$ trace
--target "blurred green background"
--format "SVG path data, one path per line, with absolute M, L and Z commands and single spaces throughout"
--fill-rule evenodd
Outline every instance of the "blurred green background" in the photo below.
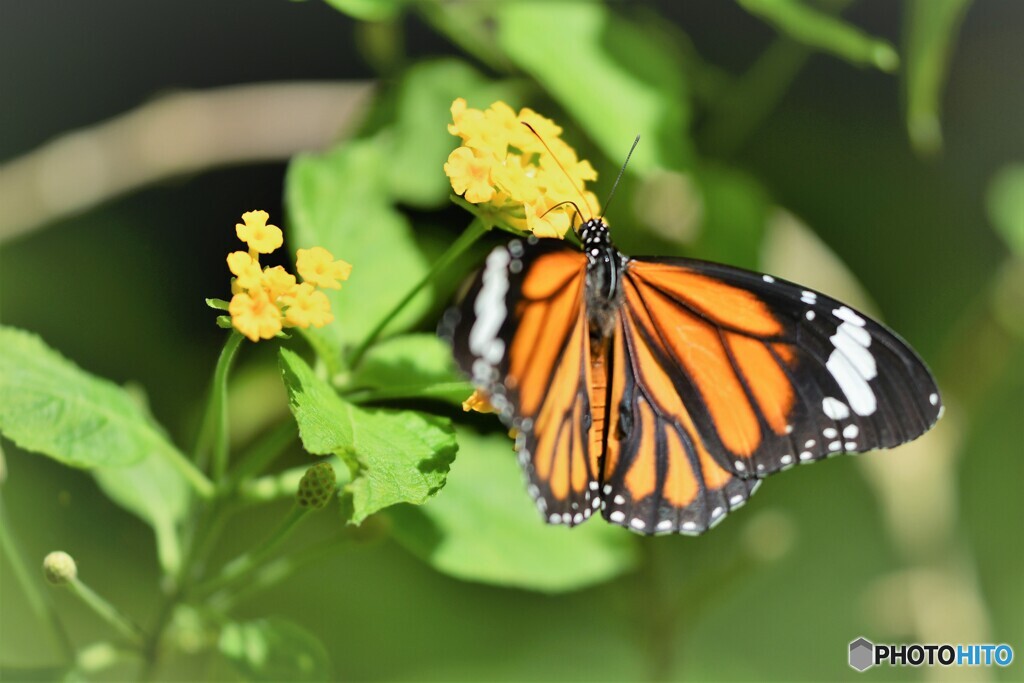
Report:
M 936 430 L 896 452 L 833 460 L 774 477 L 748 505 L 707 536 L 642 539 L 614 533 L 609 568 L 570 569 L 573 580 L 545 582 L 542 570 L 565 536 L 548 536 L 540 546 L 497 523 L 487 537 L 453 535 L 456 570 L 446 567 L 424 535 L 448 516 L 473 513 L 477 495 L 529 517 L 531 505 L 507 454 L 494 420 L 434 404 L 416 406 L 455 417 L 466 425 L 447 489 L 421 509 L 398 509 L 370 520 L 367 530 L 265 594 L 234 605 L 235 617 L 285 616 L 321 639 L 341 680 L 835 680 L 861 676 L 847 666 L 847 643 L 862 635 L 876 642 L 1006 642 L 1018 655 L 1009 669 L 882 669 L 863 674 L 878 679 L 1023 680 L 1024 588 L 1022 420 L 1024 401 L 1024 2 L 943 0 L 832 2 L 408 2 L 371 0 L 144 3 L 110 0 L 98 3 L 22 3 L 6 5 L 0 25 L 0 86 L 6 104 L 0 154 L 0 320 L 33 331 L 90 372 L 144 388 L 150 407 L 179 444 L 189 442 L 223 335 L 202 299 L 228 294 L 224 255 L 236 246 L 231 227 L 243 210 L 264 208 L 287 234 L 301 193 L 286 175 L 291 155 L 356 145 L 372 157 L 380 192 L 370 197 L 344 184 L 322 188 L 341 220 L 356 221 L 367 203 L 396 206 L 428 259 L 465 228 L 469 215 L 449 204 L 442 164 L 457 141 L 444 130 L 453 96 L 482 108 L 495 99 L 532 107 L 563 125 L 566 136 L 602 173 L 595 190 L 603 198 L 636 132 L 644 135 L 609 217 L 617 243 L 627 253 L 688 254 L 773 272 L 872 309 L 918 349 L 938 377 L 948 412 Z M 160 601 L 151 530 L 104 498 L 92 477 L 4 443 L 7 519 L 31 563 L 58 548 L 75 555 L 83 579 L 143 623 Z M 56 664 L 56 652 L 31 614 L 5 558 L 0 558 L 0 670 L 9 681 Z M 234 437 L 243 443 L 287 412 L 271 344 L 246 349 L 235 377 Z M 228 559 L 262 538 L 287 507 L 283 502 L 234 519 L 217 556 Z M 160 673 L 171 680 L 236 677 L 207 651 L 173 657 Z M 106 638 L 105 627 L 67 595 L 53 595 L 77 645 Z M 512 571 L 488 570 L 491 583 L 456 579 L 482 555 L 505 544 L 524 550 Z M 458 271 L 423 305 L 416 328 L 430 332 L 463 271 Z M 326 513 L 303 528 L 299 541 L 329 536 L 342 522 Z M 370 223 L 349 227 L 386 257 L 392 244 Z M 136 669 L 126 664 L 97 674 L 97 679 L 130 679 Z M 181 110 L 165 106 L 184 90 L 201 96 Z M 594 549 L 573 558 L 571 548 L 557 562 L 595 563 Z M 310 462 L 296 445 L 280 467 Z M 360 299 L 359 261 L 347 293 Z M 110 120 L 148 105 L 141 118 Z

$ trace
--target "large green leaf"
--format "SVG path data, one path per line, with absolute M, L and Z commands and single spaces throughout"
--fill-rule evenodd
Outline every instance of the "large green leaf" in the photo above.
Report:
M 912 143 L 919 152 L 935 152 L 941 147 L 940 100 L 955 38 L 971 0 L 909 0 L 906 4 L 905 37 L 906 60 L 905 81 L 908 132 Z
M 416 333 L 391 338 L 371 348 L 350 378 L 349 385 L 357 389 L 367 391 L 372 397 L 417 397 L 438 399 L 457 405 L 461 404 L 473 391 L 472 386 L 457 369 L 453 361 L 450 348 L 435 335 L 426 333 Z
M 281 618 L 274 617 L 244 622 L 229 622 L 223 626 L 218 643 L 219 652 L 229 660 L 246 680 L 275 682 L 280 681 L 325 681 L 331 679 L 331 662 L 326 648 L 315 636 L 296 624 Z
M 364 410 L 344 400 L 299 357 L 286 349 L 281 349 L 281 363 L 292 411 L 299 425 L 300 436 L 307 450 L 317 455 L 337 454 L 345 461 L 352 473 L 352 481 L 345 486 L 343 499 L 351 522 L 357 524 L 373 513 L 397 503 L 422 504 L 444 486 L 449 468 L 457 449 L 454 431 L 448 420 L 409 411 L 376 411 Z
M 299 155 L 292 160 L 286 179 L 286 198 L 290 220 L 289 240 L 292 248 L 322 246 L 353 265 L 352 275 L 341 290 L 328 290 L 336 320 L 323 331 L 338 349 L 362 340 L 427 272 L 428 264 L 416 244 L 409 223 L 401 213 L 394 209 L 387 194 L 387 184 L 392 162 L 380 137 L 346 143 L 322 155 Z M 428 289 L 404 308 L 389 329 L 400 328 L 421 317 L 429 304 Z M 437 161 L 439 169 L 444 162 L 442 157 Z
M 567 591 L 605 581 L 633 568 L 637 561 L 635 538 L 629 532 L 596 519 L 576 528 L 546 525 L 525 490 L 511 440 L 501 433 L 483 436 L 462 429 L 459 433 L 460 455 L 443 493 L 427 505 L 418 508 L 398 507 L 388 512 L 394 522 L 395 536 L 403 545 L 442 572 L 462 579 L 548 592 Z
M 189 499 L 189 487 L 181 473 L 164 459 L 150 455 L 138 463 L 126 467 L 110 468 L 99 468 L 93 472 L 97 482 L 106 495 L 119 505 L 139 517 L 153 528 L 156 536 L 158 556 L 162 568 L 169 573 L 174 573 L 180 568 L 181 554 L 176 528 L 187 512 Z
M 856 27 L 797 0 L 737 0 L 743 8 L 774 26 L 777 30 L 810 47 L 833 54 L 854 64 L 872 66 L 887 72 L 895 71 L 899 65 L 899 57 L 896 51 L 887 41 L 868 35 Z
M 643 152 L 634 156 L 630 169 L 639 173 L 654 168 L 681 168 L 689 164 L 693 155 L 688 136 L 690 112 L 682 65 L 673 56 L 675 52 L 659 40 L 664 36 L 649 33 L 625 17 L 615 16 L 601 3 L 552 1 L 543 4 L 515 2 L 495 4 L 499 44 L 515 63 L 535 77 L 545 88 L 576 119 L 610 159 L 623 159 L 635 134 L 645 137 Z
M 179 459 L 183 457 L 153 424 L 145 411 L 125 390 L 110 382 L 90 375 L 49 347 L 36 335 L 12 327 L 0 326 L 0 420 L 0 432 L 24 449 L 46 455 L 68 465 L 85 468 L 130 465 L 153 455 L 168 455 Z

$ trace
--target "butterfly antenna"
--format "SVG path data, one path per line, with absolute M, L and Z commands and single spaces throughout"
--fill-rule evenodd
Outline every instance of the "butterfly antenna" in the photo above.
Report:
M 522 125 L 526 126 L 541 143 L 569 181 L 573 188 L 587 206 L 591 216 L 594 216 L 594 211 L 587 198 L 570 175 L 568 173 L 557 157 L 532 125 L 522 120 Z
M 608 208 L 613 197 L 616 189 L 620 181 L 629 162 L 631 156 L 638 144 L 640 139 L 640 135 L 637 135 L 631 147 L 623 165 L 618 175 L 606 201 L 604 204 L 604 213 L 607 215 Z

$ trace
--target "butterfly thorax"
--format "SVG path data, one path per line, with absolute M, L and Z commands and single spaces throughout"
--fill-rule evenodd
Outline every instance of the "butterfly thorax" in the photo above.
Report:
M 586 303 L 592 337 L 606 339 L 610 336 L 616 322 L 617 312 L 621 297 L 621 275 L 627 259 L 611 242 L 608 227 L 601 218 L 590 219 L 582 225 L 579 234 L 587 261 L 587 299 Z

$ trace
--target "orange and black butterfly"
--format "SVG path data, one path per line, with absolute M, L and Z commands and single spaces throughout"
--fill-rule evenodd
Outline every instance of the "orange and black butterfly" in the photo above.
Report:
M 684 258 L 631 258 L 617 251 L 601 218 L 585 221 L 578 230 L 582 252 L 556 240 L 516 239 L 491 251 L 463 302 L 446 313 L 439 330 L 451 341 L 456 360 L 516 435 L 516 447 L 532 496 L 547 522 L 574 526 L 600 511 L 605 520 L 644 533 L 705 533 L 748 499 L 764 476 L 841 453 L 893 447 L 920 436 L 940 418 L 942 406 L 934 379 L 916 353 L 892 331 L 839 301 L 787 281 L 723 265 Z

